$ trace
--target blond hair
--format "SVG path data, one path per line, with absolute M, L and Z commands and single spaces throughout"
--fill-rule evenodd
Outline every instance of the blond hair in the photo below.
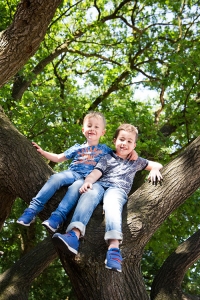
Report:
M 115 132 L 114 136 L 112 137 L 115 139 L 117 139 L 118 136 L 120 131 L 123 130 L 129 132 L 131 132 L 135 134 L 135 142 L 137 141 L 138 135 L 138 129 L 134 126 L 130 124 L 121 124 L 117 129 Z
M 84 118 L 83 123 L 84 124 L 87 119 L 92 118 L 94 117 L 102 120 L 104 125 L 104 129 L 106 126 L 106 120 L 103 114 L 99 112 L 93 111 L 89 112 Z

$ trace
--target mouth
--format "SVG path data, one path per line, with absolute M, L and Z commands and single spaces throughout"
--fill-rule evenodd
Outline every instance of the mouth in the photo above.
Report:
M 94 136 L 96 134 L 94 133 L 90 133 L 89 131 L 88 135 L 90 136 Z

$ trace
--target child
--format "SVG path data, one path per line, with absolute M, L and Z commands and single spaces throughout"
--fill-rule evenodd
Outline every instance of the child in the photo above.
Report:
M 127 201 L 134 177 L 137 171 L 145 169 L 151 171 L 148 178 L 155 181 L 157 176 L 158 181 L 162 180 L 162 176 L 159 171 L 163 167 L 160 163 L 149 161 L 140 157 L 135 161 L 127 160 L 127 157 L 131 151 L 135 148 L 138 133 L 137 128 L 129 124 L 122 124 L 117 130 L 114 137 L 114 142 L 116 151 L 108 154 L 101 158 L 91 173 L 85 178 L 85 182 L 80 189 L 81 195 L 76 208 L 71 222 L 69 225 L 65 234 L 55 233 L 52 238 L 54 245 L 64 251 L 68 251 L 71 253 L 77 254 L 79 243 L 79 238 L 84 236 L 86 226 L 94 210 L 103 198 L 103 207 L 105 214 L 106 228 L 105 239 L 108 244 L 109 245 L 105 262 L 106 268 L 121 272 L 122 270 L 121 266 L 122 258 L 119 248 L 119 245 L 123 238 L 122 231 L 122 210 L 124 205 Z
M 17 222 L 25 226 L 30 226 L 39 212 L 43 210 L 44 206 L 57 190 L 63 186 L 67 186 L 71 185 L 63 199 L 56 210 L 51 214 L 50 218 L 42 223 L 46 227 L 55 232 L 66 219 L 66 215 L 75 205 L 80 195 L 79 190 L 81 183 L 72 185 L 72 183 L 79 179 L 84 178 L 94 169 L 94 167 L 101 157 L 106 154 L 111 152 L 111 149 L 104 144 L 99 144 L 100 137 L 104 135 L 106 122 L 104 116 L 98 112 L 90 112 L 84 118 L 82 131 L 87 140 L 83 145 L 76 144 L 63 153 L 59 154 L 50 153 L 45 151 L 35 143 L 33 141 L 33 146 L 35 146 L 38 152 L 46 158 L 54 162 L 62 162 L 69 159 L 73 159 L 68 169 L 62 172 L 52 175 L 36 196 L 32 200 L 28 208 L 24 212 Z

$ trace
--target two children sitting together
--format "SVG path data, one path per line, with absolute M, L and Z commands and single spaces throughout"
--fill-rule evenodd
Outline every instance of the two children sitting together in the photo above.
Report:
M 148 177 L 150 181 L 163 180 L 159 170 L 163 167 L 160 163 L 151 161 L 138 156 L 135 150 L 138 133 L 137 128 L 129 124 L 123 124 L 117 128 L 114 137 L 115 152 L 104 144 L 99 144 L 100 137 L 104 135 L 106 122 L 104 116 L 98 112 L 91 112 L 85 116 L 82 131 L 87 140 L 83 145 L 76 144 L 61 154 L 50 153 L 43 150 L 35 143 L 33 143 L 39 153 L 48 159 L 54 162 L 61 162 L 71 158 L 72 160 L 68 170 L 52 175 L 36 196 L 32 200 L 29 206 L 24 212 L 17 222 L 28 227 L 33 222 L 36 216 L 44 207 L 47 202 L 60 187 L 65 186 L 69 186 L 68 190 L 57 208 L 48 219 L 41 223 L 52 232 L 56 232 L 64 221 L 65 222 L 70 211 L 76 206 L 72 219 L 67 229 L 65 234 L 56 233 L 52 236 L 52 240 L 55 246 L 65 252 L 77 254 L 79 246 L 79 239 L 85 235 L 86 227 L 97 205 L 103 201 L 103 209 L 105 213 L 105 219 L 106 225 L 104 238 L 108 245 L 108 249 L 105 262 L 105 267 L 112 270 L 122 272 L 122 257 L 119 249 L 119 245 L 123 238 L 122 229 L 122 213 L 123 207 L 127 200 L 134 178 L 136 172 L 145 169 L 151 171 Z

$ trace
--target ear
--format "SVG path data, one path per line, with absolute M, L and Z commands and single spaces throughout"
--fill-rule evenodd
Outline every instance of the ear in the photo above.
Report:
M 136 144 L 135 142 L 133 149 L 135 149 L 136 145 Z
M 84 127 L 82 127 L 82 133 L 84 133 Z
M 105 135 L 106 131 L 105 128 L 102 132 L 101 136 Z
M 116 138 L 113 139 L 113 144 L 115 144 L 116 140 Z

